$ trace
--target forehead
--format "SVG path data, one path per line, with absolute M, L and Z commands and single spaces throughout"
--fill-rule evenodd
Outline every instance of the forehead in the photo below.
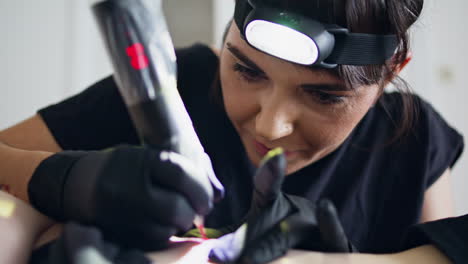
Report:
M 238 50 L 249 59 L 256 63 L 260 66 L 260 64 L 267 64 L 265 65 L 273 64 L 277 66 L 283 71 L 292 71 L 310 75 L 311 74 L 335 81 L 336 82 L 343 82 L 339 77 L 338 71 L 334 69 L 326 69 L 315 67 L 309 67 L 297 64 L 280 59 L 272 56 L 256 49 L 252 47 L 242 38 L 238 28 L 235 23 L 231 23 L 227 33 L 225 41 L 223 45 L 223 49 L 226 53 L 230 53 L 227 43 L 231 43 L 231 46 Z

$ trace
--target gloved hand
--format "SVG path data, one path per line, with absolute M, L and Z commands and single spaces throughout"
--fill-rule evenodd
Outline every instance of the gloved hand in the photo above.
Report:
M 146 250 L 156 250 L 166 246 L 169 237 L 180 231 L 185 231 L 191 227 L 195 214 L 205 215 L 211 210 L 215 186 L 217 193 L 222 193 L 222 186 L 218 181 L 212 187 L 209 183 L 217 179 L 207 180 L 207 175 L 187 159 L 176 153 L 156 150 L 145 147 L 122 146 L 104 151 L 78 152 L 67 151 L 55 154 L 43 161 L 35 171 L 29 183 L 28 190 L 31 203 L 43 213 L 58 220 L 72 220 L 97 226 L 103 233 L 106 239 L 128 247 L 135 247 Z M 202 182 L 203 178 L 207 181 L 208 186 Z
M 333 252 L 349 252 L 355 250 L 347 238 L 340 223 L 335 208 L 329 200 L 320 200 L 318 206 L 304 198 L 283 193 L 281 189 L 286 165 L 286 161 L 283 153 L 279 148 L 269 152 L 256 173 L 254 180 L 254 191 L 252 203 L 244 224 L 234 232 L 221 237 L 210 253 L 210 260 L 220 263 L 266 263 L 284 255 L 290 248 L 299 246 L 304 249 Z
M 151 262 L 141 251 L 124 249 L 103 240 L 102 235 L 99 230 L 93 227 L 88 227 L 73 223 L 67 223 L 64 227 L 62 235 L 55 241 L 45 245 L 34 251 L 28 264 L 108 264 L 112 263 L 117 264 L 150 264 Z

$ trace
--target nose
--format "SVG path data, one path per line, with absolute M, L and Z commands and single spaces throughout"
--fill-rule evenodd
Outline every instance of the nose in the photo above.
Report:
M 293 133 L 297 115 L 295 108 L 294 103 L 284 97 L 270 94 L 260 102 L 260 110 L 257 115 L 255 121 L 255 126 L 257 135 L 267 140 L 272 141 L 289 135 Z

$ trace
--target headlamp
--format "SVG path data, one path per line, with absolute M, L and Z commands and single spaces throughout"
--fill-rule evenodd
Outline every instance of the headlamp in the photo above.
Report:
M 323 23 L 313 18 L 269 5 L 265 1 L 243 0 L 237 0 L 234 18 L 243 38 L 253 47 L 261 51 L 278 58 L 302 65 L 329 68 L 333 68 L 339 65 L 361 65 L 382 64 L 387 60 L 392 57 L 398 44 L 396 35 L 381 35 L 357 33 L 350 33 L 348 29 L 332 24 Z

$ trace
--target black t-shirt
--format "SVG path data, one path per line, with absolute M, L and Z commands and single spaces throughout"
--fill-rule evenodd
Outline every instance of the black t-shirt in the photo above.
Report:
M 302 196 L 314 201 L 324 197 L 331 199 L 337 207 L 343 226 L 351 241 L 363 252 L 392 252 L 398 250 L 406 229 L 419 221 L 425 190 L 448 168 L 453 166 L 463 150 L 463 137 L 449 126 L 429 104 L 415 96 L 419 111 L 419 118 L 412 133 L 403 141 L 387 144 L 394 134 L 395 122 L 400 117 L 401 97 L 399 93 L 386 93 L 368 113 L 339 148 L 320 160 L 286 177 L 283 188 L 286 193 Z M 177 50 L 178 68 L 178 88 L 202 144 L 212 159 L 215 171 L 226 189 L 226 197 L 214 209 L 206 219 L 206 226 L 217 228 L 236 223 L 241 220 L 247 210 L 251 199 L 253 167 L 248 160 L 239 137 L 212 91 L 213 83 L 217 83 L 218 58 L 207 46 L 195 45 L 189 48 Z M 56 140 L 63 149 L 96 150 L 123 143 L 140 144 L 136 133 L 113 79 L 109 77 L 93 85 L 78 95 L 39 111 Z

